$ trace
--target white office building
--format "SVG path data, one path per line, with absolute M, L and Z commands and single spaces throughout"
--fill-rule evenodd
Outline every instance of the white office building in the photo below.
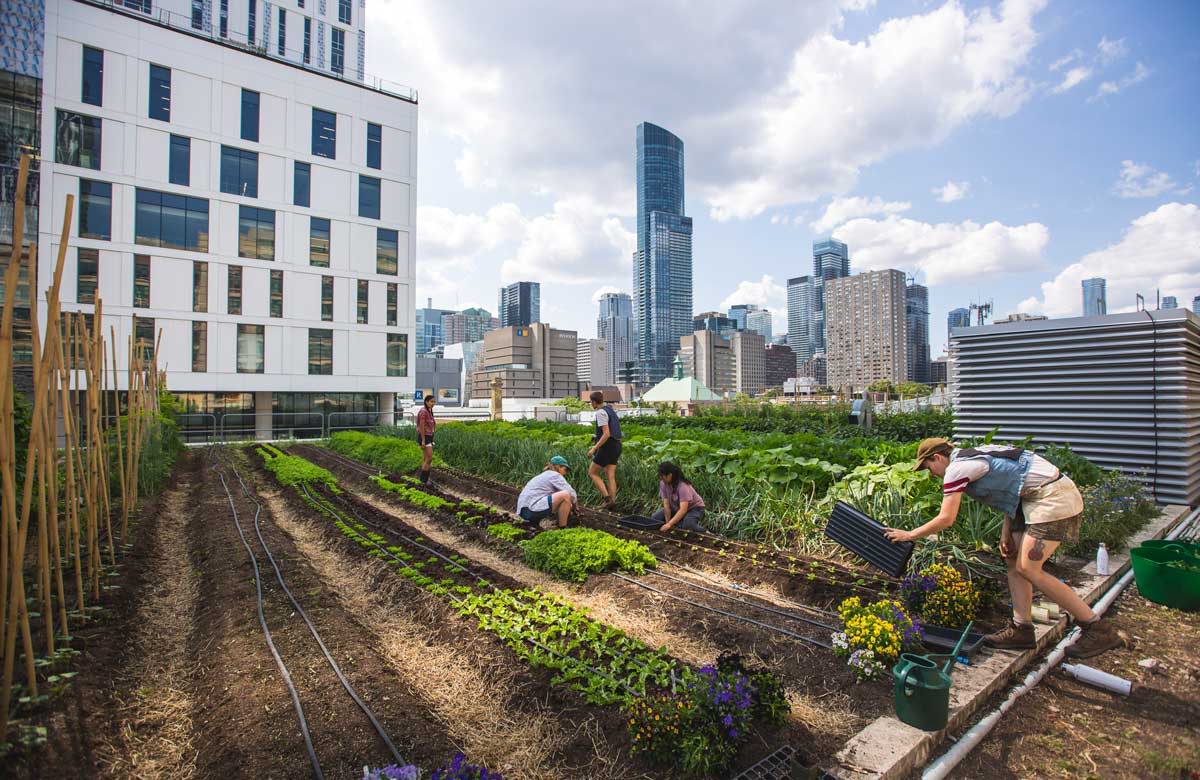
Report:
M 615 384 L 615 378 L 612 369 L 612 362 L 609 351 L 609 343 L 604 339 L 579 339 L 576 346 L 577 350 L 577 370 L 578 380 L 581 385 L 598 386 L 610 386 Z
M 43 300 L 50 285 L 67 195 L 76 196 L 62 289 L 63 309 L 91 313 L 95 294 L 103 298 L 104 332 L 116 328 L 118 363 L 127 362 L 129 336 L 151 343 L 162 332 L 157 361 L 172 391 L 182 394 L 189 411 L 224 416 L 226 426 L 259 433 L 311 429 L 323 415 L 329 428 L 359 418 L 389 420 L 395 396 L 413 396 L 414 276 L 417 107 L 415 91 L 364 76 L 365 5 L 347 0 L 310 0 L 285 6 L 236 0 L 148 0 L 115 4 L 78 0 L 46 0 L 42 68 L 39 287 Z

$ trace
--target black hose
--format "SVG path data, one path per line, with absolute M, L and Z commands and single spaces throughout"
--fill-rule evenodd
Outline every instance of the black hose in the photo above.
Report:
M 766 605 L 756 604 L 747 600 L 676 577 L 654 570 L 648 570 L 649 573 L 735 602 L 740 603 L 752 608 L 775 614 L 820 628 L 831 630 L 835 630 L 835 626 L 794 614 L 794 613 Z
M 223 473 L 217 472 L 227 496 L 236 528 L 253 566 L 256 587 L 258 619 L 269 649 L 275 661 L 291 697 L 315 777 L 322 780 L 324 776 L 317 758 L 302 705 L 288 669 L 277 650 L 265 619 L 263 604 L 262 582 L 256 557 L 248 543 L 242 529 L 234 502 Z M 256 510 L 256 522 L 261 509 L 260 505 Z
M 230 467 L 240 483 L 245 496 L 258 507 L 255 518 L 255 530 L 259 541 L 274 570 L 277 580 L 293 607 L 303 620 L 320 649 L 344 689 L 368 719 L 377 734 L 387 747 L 397 764 L 402 765 L 406 763 L 367 704 L 360 698 L 328 650 L 319 633 L 303 608 L 287 586 L 275 559 L 262 535 L 259 520 L 261 505 L 251 494 L 236 468 L 231 465 Z
M 832 649 L 832 644 L 801 635 L 795 632 L 746 617 L 705 605 L 665 591 L 625 575 L 615 572 L 610 575 L 672 599 L 686 603 L 697 608 L 761 627 L 802 641 L 824 649 Z

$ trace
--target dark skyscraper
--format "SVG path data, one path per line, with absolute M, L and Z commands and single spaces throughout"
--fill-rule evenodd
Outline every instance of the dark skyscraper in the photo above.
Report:
M 636 133 L 637 223 L 637 247 L 633 259 L 633 302 L 638 334 L 638 357 L 644 382 L 655 383 L 669 375 L 682 336 L 692 333 L 692 219 L 684 215 L 684 144 L 679 138 L 664 129 L 649 123 L 640 123 Z
M 928 287 L 910 283 L 906 289 L 906 325 L 908 345 L 908 380 L 929 384 L 931 380 L 930 375 L 929 318 Z
M 500 289 L 499 294 L 499 318 L 501 327 L 516 326 L 527 326 L 540 321 L 540 282 L 516 282 Z
M 814 322 L 810 334 L 810 347 L 813 355 L 825 355 L 825 314 L 824 291 L 825 281 L 850 276 L 850 267 L 847 244 L 830 239 L 813 243 L 813 290 Z
M 947 322 L 947 350 L 949 349 L 950 333 L 954 328 L 970 326 L 970 310 L 966 308 L 955 308 L 948 313 Z

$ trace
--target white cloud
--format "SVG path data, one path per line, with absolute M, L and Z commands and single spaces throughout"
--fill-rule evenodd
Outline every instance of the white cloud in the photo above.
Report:
M 1077 86 L 1087 80 L 1093 75 L 1093 71 L 1090 67 L 1082 66 L 1078 66 L 1072 68 L 1064 74 L 1062 81 L 1050 91 L 1054 94 L 1061 94 Z
M 1156 170 L 1150 166 L 1136 163 L 1131 160 L 1123 160 L 1118 181 L 1114 184 L 1113 191 L 1122 198 L 1156 197 L 1166 193 L 1185 194 L 1190 188 L 1180 190 L 1168 173 Z
M 966 181 L 956 182 L 948 180 L 944 186 L 933 188 L 932 192 L 937 195 L 940 202 L 947 203 L 954 202 L 965 198 L 970 188 L 970 183 Z
M 787 293 L 786 286 L 778 282 L 770 275 L 764 275 L 757 281 L 741 281 L 735 290 L 726 297 L 718 306 L 719 311 L 726 311 L 732 306 L 738 304 L 752 304 L 771 311 L 773 320 L 773 329 L 780 332 L 786 331 L 787 313 Z
M 1186 302 L 1200 291 L 1200 206 L 1172 201 L 1134 220 L 1119 242 L 1090 253 L 1061 271 L 1055 278 L 1041 284 L 1041 297 L 1022 302 L 1023 310 L 1042 310 L 1050 316 L 1078 315 L 1081 311 L 1081 280 L 1093 277 L 1105 277 L 1109 312 L 1132 310 L 1135 305 L 1135 294 L 1140 293 L 1151 301 L 1157 288 Z
M 1132 73 L 1121 79 L 1113 81 L 1105 81 L 1101 83 L 1097 92 L 1088 102 L 1094 101 L 1120 92 L 1127 88 L 1144 80 L 1151 74 L 1151 70 L 1140 61 L 1138 61 Z
M 865 41 L 855 43 L 827 33 L 813 37 L 796 52 L 785 81 L 759 104 L 746 106 L 736 119 L 742 141 L 735 146 L 727 172 L 734 180 L 704 187 L 714 219 L 750 218 L 775 205 L 813 200 L 826 193 L 846 191 L 855 183 L 860 169 L 905 149 L 935 145 L 967 121 L 984 116 L 1006 117 L 1014 113 L 1030 95 L 1030 85 L 1022 73 L 1037 37 L 1032 21 L 1043 0 L 1012 0 L 995 11 L 986 7 L 970 13 L 953 1 L 929 13 L 886 21 Z M 758 128 L 747 134 L 747 124 Z
M 1082 53 L 1078 48 L 1077 48 L 1055 61 L 1049 67 L 1050 72 L 1056 72 L 1070 64 L 1082 58 Z
M 556 202 L 552 211 L 529 221 L 523 238 L 514 255 L 504 261 L 500 269 L 501 283 L 507 283 L 518 280 L 533 280 L 573 284 L 585 284 L 630 278 L 631 255 L 636 242 L 635 234 L 625 229 L 618 218 L 607 216 L 606 210 L 594 203 L 580 199 Z
M 591 298 L 592 303 L 598 305 L 602 296 L 609 293 L 621 293 L 623 292 L 628 294 L 628 290 L 623 290 L 613 285 L 603 285 L 595 290 L 592 295 Z
M 956 281 L 977 280 L 987 274 L 1002 274 L 1033 270 L 1042 267 L 1042 253 L 1049 241 L 1049 229 L 1037 221 L 1013 227 L 995 221 L 982 225 L 972 221 L 932 224 L 892 215 L 882 220 L 856 219 L 836 229 L 833 236 L 852 247 L 851 258 L 854 272 L 890 268 L 923 272 L 927 283 L 933 285 Z
M 855 196 L 846 198 L 836 198 L 828 204 L 822 216 L 809 225 L 815 233 L 824 234 L 851 219 L 860 217 L 901 213 L 911 208 L 911 203 L 885 201 L 878 197 L 868 198 Z
M 1102 36 L 1101 40 L 1097 43 L 1098 55 L 1101 62 L 1107 64 L 1123 57 L 1128 53 L 1128 48 L 1125 43 L 1125 39 L 1110 40 L 1106 36 Z

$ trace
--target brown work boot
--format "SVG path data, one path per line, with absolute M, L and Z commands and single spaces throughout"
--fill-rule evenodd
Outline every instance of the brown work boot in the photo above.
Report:
M 1035 647 L 1036 643 L 1034 628 L 1032 624 L 1019 624 L 1014 621 L 1010 621 L 1009 625 L 999 631 L 985 636 L 983 641 L 989 646 L 997 649 L 1020 650 L 1031 649 Z
M 1101 654 L 1109 650 L 1126 645 L 1126 639 L 1121 633 L 1110 621 L 1099 619 L 1089 624 L 1081 624 L 1082 636 L 1066 650 L 1066 656 L 1073 659 L 1087 659 Z

